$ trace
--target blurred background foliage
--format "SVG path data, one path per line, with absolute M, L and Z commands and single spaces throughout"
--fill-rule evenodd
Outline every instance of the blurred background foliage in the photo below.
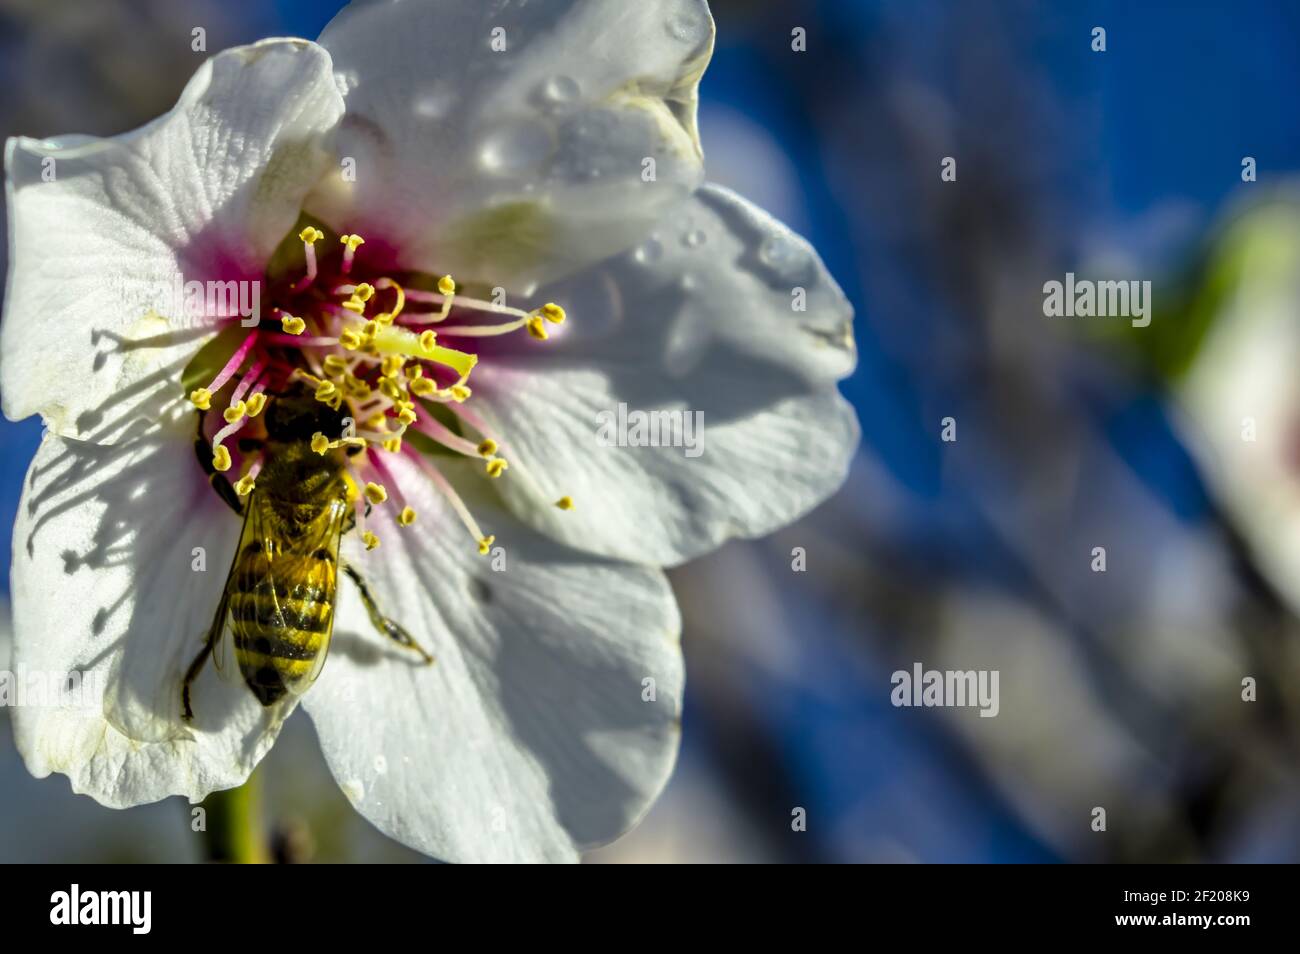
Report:
M 843 387 L 863 420 L 863 447 L 844 491 L 802 522 L 764 541 L 740 543 L 672 572 L 685 614 L 689 688 L 681 762 L 665 796 L 635 833 L 590 857 L 603 861 L 1300 861 L 1300 626 L 1300 386 L 1292 369 L 1300 352 L 1300 128 L 1292 101 L 1300 83 L 1300 7 L 1285 0 L 1035 3 L 1016 0 L 713 0 L 719 46 L 702 88 L 701 122 L 710 177 L 741 191 L 811 238 L 856 306 L 860 369 Z M 190 50 L 190 29 L 205 26 L 209 51 L 279 33 L 315 37 L 336 5 L 292 0 L 0 0 L 0 134 L 120 133 L 167 110 L 201 58 Z M 31 780 L 3 729 L 0 736 L 0 860 L 198 860 L 203 850 L 181 801 L 112 813 L 70 793 L 65 779 Z M 306 860 L 417 860 L 353 814 L 325 771 L 308 722 L 298 715 L 265 764 L 266 814 L 282 857 Z M 929 668 L 1000 669 L 1001 713 L 892 708 L 890 673 L 919 661 Z M 1043 317 L 1043 284 L 1066 275 L 1153 282 L 1153 323 Z M 40 424 L 0 422 L 0 513 L 12 518 Z M 1107 808 L 1108 831 L 1091 831 L 1092 807 Z M 957 182 L 940 181 L 940 161 L 957 159 Z M 791 572 L 792 548 L 806 548 L 807 572 Z M 1258 702 L 1242 702 L 1244 677 L 1258 680 Z M 791 51 L 793 28 L 807 30 L 807 53 Z M 0 562 L 7 586 L 9 533 L 0 534 Z M 807 832 L 791 831 L 794 808 L 807 809 Z M 1245 156 L 1257 160 L 1257 182 L 1242 182 Z M 1095 26 L 1107 30 L 1106 52 L 1091 50 Z M 940 440 L 945 417 L 956 420 L 957 441 Z M 1106 573 L 1090 569 L 1098 545 L 1107 551 Z

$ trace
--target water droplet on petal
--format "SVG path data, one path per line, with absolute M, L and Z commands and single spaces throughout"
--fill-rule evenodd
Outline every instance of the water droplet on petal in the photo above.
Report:
M 388 764 L 385 756 L 381 754 L 375 756 L 373 763 L 375 772 L 378 774 L 382 775 L 386 773 L 388 768 Z
M 705 243 L 707 239 L 706 233 L 698 229 L 692 229 L 684 234 L 682 238 L 683 244 L 690 248 L 697 248 Z
M 766 237 L 760 246 L 758 254 L 760 261 L 780 277 L 786 277 L 801 270 L 807 262 L 807 252 L 788 234 L 774 233 Z
M 663 254 L 663 245 L 657 238 L 651 237 L 636 249 L 634 253 L 635 260 L 642 264 L 652 264 L 660 260 Z
M 576 80 L 566 75 L 558 75 L 549 78 L 542 83 L 538 93 L 544 105 L 553 108 L 561 107 L 576 100 L 580 94 L 580 88 Z
M 492 174 L 506 176 L 522 174 L 546 161 L 551 154 L 554 145 L 549 127 L 540 121 L 519 120 L 505 124 L 488 133 L 481 142 L 479 149 L 479 159 L 484 170 Z

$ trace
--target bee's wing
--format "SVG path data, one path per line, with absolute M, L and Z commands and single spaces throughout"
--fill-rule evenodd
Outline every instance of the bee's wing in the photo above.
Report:
M 236 594 L 254 594 L 270 577 L 269 565 L 265 555 L 273 544 L 267 533 L 263 497 L 255 490 L 246 500 L 244 523 L 223 596 L 223 608 Z M 238 682 L 243 679 L 239 667 L 234 661 L 233 636 L 238 624 L 230 613 L 224 612 L 223 631 L 213 643 L 213 663 L 220 674 L 227 682 Z M 256 543 L 261 549 L 254 555 L 249 548 Z
M 329 621 L 318 652 L 308 673 L 289 687 L 290 692 L 300 696 L 313 684 L 322 670 L 329 650 L 334 622 L 340 541 L 344 525 L 352 508 L 345 495 L 334 500 L 315 522 L 310 531 L 292 545 L 292 555 L 306 562 L 307 569 L 303 572 L 303 582 L 317 589 L 330 603 Z

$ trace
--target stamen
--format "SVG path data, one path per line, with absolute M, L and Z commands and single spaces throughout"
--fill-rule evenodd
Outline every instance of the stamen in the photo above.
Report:
M 257 340 L 258 331 L 254 330 L 247 336 L 212 382 L 204 388 L 199 388 L 190 394 L 190 401 L 202 410 L 209 409 L 211 397 L 225 385 L 243 363 L 249 352 Z
M 466 528 L 478 543 L 480 554 L 486 555 L 489 551 L 491 543 L 495 541 L 495 536 L 485 537 L 463 501 L 440 471 L 421 454 L 409 446 L 403 449 L 447 500 Z
M 219 430 L 214 437 L 212 443 L 215 451 L 219 453 L 225 440 L 238 431 L 243 427 L 247 420 L 245 416 L 241 415 L 238 419 L 230 423 L 225 427 Z
M 389 498 L 386 490 L 383 486 L 369 481 L 364 488 L 364 494 L 366 498 L 371 504 L 376 506 L 382 504 Z
M 432 418 L 423 418 L 416 423 L 415 429 L 448 448 L 469 457 L 482 456 L 488 457 L 493 455 L 487 454 L 482 454 L 481 445 L 476 445 L 470 441 L 457 435 L 444 425 Z
M 316 228 L 308 226 L 299 233 L 299 238 L 304 242 L 304 252 L 306 263 L 306 273 L 299 281 L 292 286 L 294 291 L 300 291 L 310 286 L 316 279 L 318 272 L 318 264 L 314 248 L 314 244 L 324 237 L 324 233 Z
M 364 243 L 364 239 L 359 235 L 352 234 L 340 236 L 340 241 L 345 247 L 342 261 L 340 269 L 343 274 L 350 273 L 357 247 Z
M 570 511 L 574 509 L 574 503 L 571 496 L 565 495 L 555 502 L 554 506 L 563 511 Z
M 231 400 L 232 405 L 241 401 L 249 390 L 257 381 L 267 364 L 266 359 L 258 359 L 242 378 L 232 395 Z
M 390 323 L 400 316 L 405 306 L 406 296 L 403 287 L 389 277 L 379 278 L 375 283 L 375 287 L 381 289 L 391 288 L 395 290 L 396 296 L 396 301 L 392 311 L 381 314 L 376 318 L 382 323 Z

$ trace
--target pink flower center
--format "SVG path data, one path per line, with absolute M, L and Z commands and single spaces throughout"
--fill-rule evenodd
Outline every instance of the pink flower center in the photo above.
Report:
M 210 432 L 215 469 L 241 475 L 232 484 L 240 497 L 252 494 L 266 454 L 261 412 L 281 394 L 306 392 L 338 414 L 340 433 L 315 432 L 310 443 L 316 454 L 343 453 L 354 493 L 359 525 L 368 550 L 380 545 L 378 535 L 364 526 L 368 507 L 392 504 L 399 527 L 413 525 L 417 513 L 406 501 L 385 460 L 386 455 L 405 455 L 431 480 L 475 538 L 480 553 L 488 554 L 495 537 L 484 535 L 452 485 L 427 456 L 405 439 L 415 433 L 459 455 L 482 460 L 486 477 L 499 478 L 509 468 L 500 439 L 470 406 L 470 376 L 478 361 L 476 344 L 482 339 L 526 329 L 535 339 L 547 339 L 549 325 L 565 321 L 565 311 L 552 302 L 529 312 L 459 294 L 451 275 L 432 282 L 425 276 L 384 274 L 367 267 L 360 235 L 341 235 L 338 244 L 319 256 L 316 248 L 326 235 L 311 225 L 301 231 L 306 266 L 300 276 L 267 282 L 270 322 L 252 328 L 210 383 L 191 392 L 190 401 L 203 412 L 213 409 L 214 399 L 231 385 L 219 428 Z M 562 510 L 573 509 L 572 499 L 566 495 L 554 503 Z

